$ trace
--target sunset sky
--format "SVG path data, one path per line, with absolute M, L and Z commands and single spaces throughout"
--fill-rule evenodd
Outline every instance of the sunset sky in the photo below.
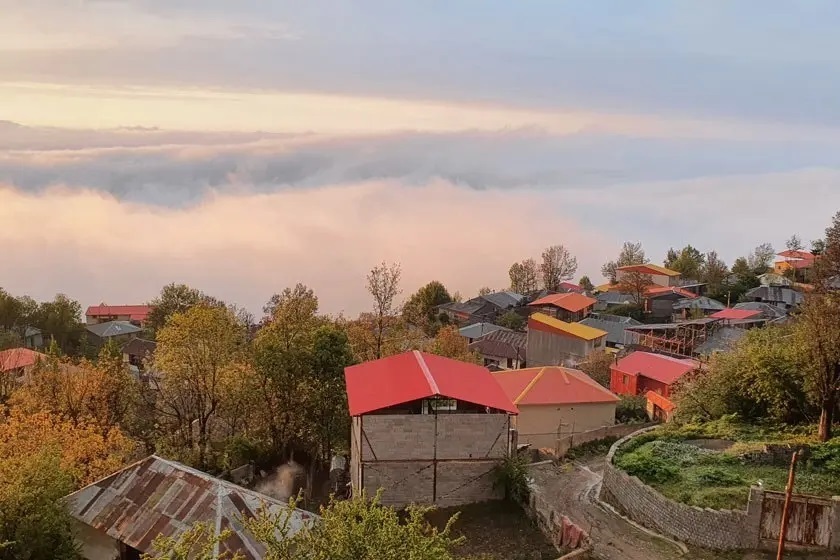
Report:
M 0 285 L 13 293 L 47 299 L 60 290 L 86 304 L 147 302 L 166 282 L 184 282 L 256 311 L 272 293 L 300 281 L 316 289 L 324 311 L 355 313 L 369 306 L 363 278 L 382 259 L 402 263 L 405 295 L 433 278 L 469 296 L 485 285 L 504 288 L 510 263 L 562 242 L 579 258 L 580 272 L 600 281 L 600 264 L 615 256 L 624 240 L 641 241 L 656 263 L 671 245 L 718 251 L 728 263 L 765 240 L 778 248 L 794 232 L 807 241 L 818 237 L 840 205 L 840 6 L 833 1 L 789 2 L 466 1 L 462 2 L 151 0 L 0 0 Z

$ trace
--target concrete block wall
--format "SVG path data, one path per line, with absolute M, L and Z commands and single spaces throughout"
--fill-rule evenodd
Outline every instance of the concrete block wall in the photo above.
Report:
M 439 414 L 437 418 L 437 459 L 441 460 L 456 459 L 481 459 L 485 458 L 498 459 L 505 457 L 507 451 L 509 424 L 509 417 L 505 414 Z
M 601 491 L 601 498 L 638 523 L 688 544 L 715 550 L 752 549 L 759 547 L 759 540 L 763 492 L 756 487 L 751 490 L 747 511 L 714 510 L 695 507 L 679 503 L 667 498 L 637 478 L 629 475 L 611 463 L 617 450 L 630 439 L 650 430 L 646 428 L 619 440 L 612 447 L 607 457 Z
M 405 462 L 364 462 L 362 473 L 364 480 L 365 491 L 371 496 L 380 488 L 384 489 L 381 499 L 383 504 L 400 507 L 413 503 L 424 504 L 429 504 L 433 503 L 434 469 L 433 461 L 409 461 Z
M 495 479 L 494 470 L 497 461 L 471 461 L 465 462 L 453 461 L 437 462 L 436 504 L 442 507 L 455 506 L 495 499 L 500 499 L 504 497 L 503 489 L 493 487 Z
M 435 415 L 370 415 L 361 417 L 361 461 L 420 460 L 429 460 L 434 458 L 435 452 Z

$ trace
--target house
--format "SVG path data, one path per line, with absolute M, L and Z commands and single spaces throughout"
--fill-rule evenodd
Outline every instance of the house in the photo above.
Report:
M 108 321 L 110 322 L 98 323 L 86 326 L 89 343 L 95 348 L 99 348 L 110 340 L 114 341 L 121 344 L 126 342 L 143 331 L 142 329 L 127 321 Z
M 113 321 L 126 321 L 138 326 L 143 326 L 147 320 L 152 307 L 147 305 L 123 305 L 111 306 L 104 304 L 88 307 L 85 315 L 86 319 L 86 324 L 91 325 Z
M 776 273 L 764 273 L 766 274 L 759 275 L 758 279 L 761 285 L 770 286 L 793 286 L 793 281 L 780 274 Z
M 47 358 L 47 355 L 27 348 L 14 348 L 0 351 L 0 374 L 3 377 L 4 381 L 0 383 L 5 384 L 5 379 L 18 382 L 24 379 L 26 375 L 35 367 L 40 360 Z
M 645 291 L 644 298 L 645 298 L 643 307 L 646 313 L 650 318 L 667 321 L 672 319 L 675 304 L 683 299 L 694 299 L 698 297 L 693 293 L 678 287 L 670 287 L 654 286 Z
M 462 337 L 466 338 L 468 343 L 471 343 L 494 331 L 501 330 L 510 330 L 503 327 L 490 323 L 479 322 L 460 328 L 459 333 Z
M 718 301 L 707 297 L 698 297 L 694 298 L 685 298 L 677 300 L 673 305 L 673 321 L 692 319 L 711 315 L 722 310 L 727 309 L 725 305 Z
M 466 302 L 450 302 L 437 306 L 438 312 L 446 314 L 452 322 L 462 325 L 466 325 L 477 322 L 491 322 L 496 319 L 498 312 L 498 308 L 489 302 L 477 298 Z
M 804 296 L 801 292 L 797 291 L 792 288 L 783 286 L 759 286 L 747 291 L 741 299 L 745 302 L 755 302 L 768 303 L 785 310 L 789 310 L 797 307 L 804 302 Z
M 605 351 L 607 332 L 602 330 L 578 323 L 568 323 L 541 313 L 535 313 L 529 317 L 528 324 L 527 347 L 528 363 L 532 366 L 550 366 L 576 363 L 583 360 L 595 351 Z
M 527 345 L 527 334 L 503 329 L 498 329 L 478 339 L 469 345 L 469 349 L 479 354 L 483 359 L 484 366 L 496 369 L 518 369 L 525 366 L 527 357 L 526 349 Z
M 493 374 L 506 394 L 519 409 L 519 415 L 514 418 L 519 443 L 529 443 L 532 447 L 554 449 L 559 436 L 592 430 L 614 424 L 616 404 L 620 399 L 579 370 L 555 366 L 545 366 L 497 373 Z
M 595 305 L 598 301 L 585 295 L 573 292 L 569 292 L 544 296 L 528 304 L 529 308 L 566 322 L 577 322 L 587 317 L 592 311 Z
M 634 304 L 634 299 L 632 295 L 615 290 L 605 290 L 595 295 L 596 302 L 593 308 L 593 311 L 607 311 L 615 307 Z
M 795 281 L 806 283 L 813 281 L 814 272 L 814 268 L 819 256 L 806 251 L 798 250 L 787 250 L 777 254 L 783 259 L 777 260 L 774 264 L 774 272 L 779 275 L 791 275 Z
M 710 318 L 718 319 L 729 322 L 732 321 L 739 321 L 751 319 L 757 319 L 761 318 L 762 311 L 750 309 L 727 308 L 710 315 Z
M 631 273 L 639 273 L 649 275 L 653 284 L 664 287 L 678 287 L 680 284 L 680 273 L 654 264 L 645 264 L 629 265 L 616 268 L 616 279 L 619 284 Z
M 153 355 L 156 348 L 156 342 L 140 338 L 133 338 L 124 344 L 122 348 L 123 358 L 124 362 L 133 368 L 139 373 L 145 369 L 146 363 Z
M 641 325 L 642 323 L 630 317 L 596 313 L 592 313 L 585 319 L 579 322 L 580 324 L 595 328 L 607 332 L 606 341 L 606 346 L 609 348 L 619 349 L 624 347 L 624 332 L 627 327 Z
M 24 333 L 24 346 L 31 349 L 44 348 L 44 340 L 43 333 L 40 329 L 33 327 L 26 327 Z
M 564 281 L 559 284 L 559 291 L 562 293 L 577 293 L 582 294 L 586 292 L 582 287 L 577 284 L 572 283 Z
M 176 462 L 152 455 L 69 495 L 65 499 L 75 526 L 82 557 L 88 560 L 138 560 L 143 553 L 153 553 L 152 542 L 160 534 L 176 538 L 199 522 L 210 522 L 219 530 L 230 530 L 232 535 L 221 543 L 219 552 L 238 553 L 246 560 L 258 560 L 266 555 L 265 547 L 242 525 L 242 517 L 251 517 L 263 507 L 271 514 L 280 516 L 287 512 L 290 536 L 308 524 L 317 522 L 318 516 L 300 509 L 288 510 L 288 504 L 209 475 Z
M 484 367 L 417 351 L 403 353 L 345 368 L 345 378 L 351 425 L 351 481 L 354 494 L 366 490 L 370 495 L 381 487 L 383 504 L 401 507 L 412 503 L 454 506 L 498 498 L 500 489 L 495 485 L 494 470 L 515 445 L 511 430 L 511 417 L 519 412 L 489 371 Z
M 691 359 L 679 359 L 663 355 L 640 351 L 636 351 L 622 358 L 611 366 L 610 388 L 612 392 L 621 395 L 645 395 L 648 401 L 649 415 L 653 418 L 666 418 L 674 408 L 670 400 L 673 386 L 682 376 L 699 368 L 701 363 Z

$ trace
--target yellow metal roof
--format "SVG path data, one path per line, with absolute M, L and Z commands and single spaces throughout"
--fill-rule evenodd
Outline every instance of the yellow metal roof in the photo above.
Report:
M 650 263 L 646 263 L 642 264 L 630 265 L 619 267 L 618 270 L 630 269 L 637 267 L 645 267 L 656 272 L 656 273 L 668 276 L 680 276 L 680 272 L 675 271 L 662 266 Z
M 571 335 L 586 340 L 593 340 L 608 334 L 607 332 L 599 329 L 578 323 L 568 323 L 558 319 L 554 318 L 542 313 L 534 313 L 530 318 L 543 324 Z

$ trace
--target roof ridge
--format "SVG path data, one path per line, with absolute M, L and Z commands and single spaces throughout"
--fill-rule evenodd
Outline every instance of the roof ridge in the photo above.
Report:
M 425 378 L 429 385 L 430 389 L 434 395 L 441 395 L 439 388 L 426 363 L 421 353 L 417 350 L 412 350 L 413 354 Z
M 534 377 L 526 386 L 523 390 L 521 394 L 514 400 L 514 405 L 518 406 L 519 402 L 526 396 L 543 375 L 546 369 L 545 365 L 540 370 Z

